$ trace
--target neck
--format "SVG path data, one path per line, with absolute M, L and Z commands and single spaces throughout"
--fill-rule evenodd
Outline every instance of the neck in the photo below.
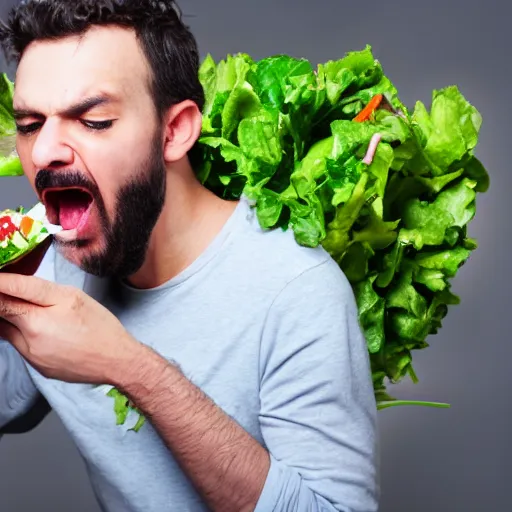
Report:
M 130 285 L 142 289 L 148 289 L 160 286 L 180 273 L 197 259 L 219 233 L 235 209 L 237 202 L 222 200 L 200 184 L 189 165 L 184 163 L 177 166 L 168 172 L 165 205 L 151 236 L 144 264 L 129 280 Z

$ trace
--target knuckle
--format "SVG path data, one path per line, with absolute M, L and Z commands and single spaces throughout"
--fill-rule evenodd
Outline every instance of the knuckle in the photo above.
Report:
M 37 314 L 30 314 L 30 321 L 27 321 L 24 327 L 24 333 L 26 337 L 33 341 L 37 341 L 40 336 L 41 332 L 41 323 Z
M 66 285 L 60 285 L 60 289 L 65 296 L 68 297 L 74 295 L 78 290 L 78 289 L 70 285 Z
M 41 286 L 40 290 L 41 294 L 41 298 L 49 297 L 52 291 L 51 284 L 53 284 L 47 281 L 42 281 L 40 286 Z
M 80 291 L 76 289 L 71 287 L 67 287 L 66 292 L 68 303 L 68 305 L 72 311 L 77 311 L 83 308 L 84 304 L 84 299 Z

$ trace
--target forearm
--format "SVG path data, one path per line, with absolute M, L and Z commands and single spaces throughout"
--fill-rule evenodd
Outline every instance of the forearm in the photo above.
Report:
M 242 428 L 209 399 L 198 387 L 193 384 L 174 366 L 153 351 L 145 347 L 140 350 L 137 371 L 132 366 L 120 372 L 115 386 L 136 405 L 152 424 L 205 501 L 215 511 L 227 510 L 245 512 L 254 510 L 264 486 L 270 465 L 270 459 L 267 451 Z

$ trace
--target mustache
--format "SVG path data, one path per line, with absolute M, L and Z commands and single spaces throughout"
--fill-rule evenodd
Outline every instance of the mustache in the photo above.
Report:
M 99 198 L 100 196 L 99 190 L 96 184 L 81 172 L 77 170 L 68 170 L 61 172 L 59 171 L 43 169 L 38 172 L 35 178 L 35 188 L 40 196 L 44 190 L 51 188 L 81 188 L 86 190 L 91 194 L 93 198 Z

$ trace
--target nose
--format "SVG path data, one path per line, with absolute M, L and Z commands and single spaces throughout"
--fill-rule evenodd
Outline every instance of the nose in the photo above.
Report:
M 43 125 L 39 131 L 36 140 L 32 149 L 32 159 L 35 167 L 41 169 L 45 169 L 65 166 L 73 164 L 74 154 L 72 148 L 66 144 L 62 126 L 60 126 L 58 120 L 48 119 Z

